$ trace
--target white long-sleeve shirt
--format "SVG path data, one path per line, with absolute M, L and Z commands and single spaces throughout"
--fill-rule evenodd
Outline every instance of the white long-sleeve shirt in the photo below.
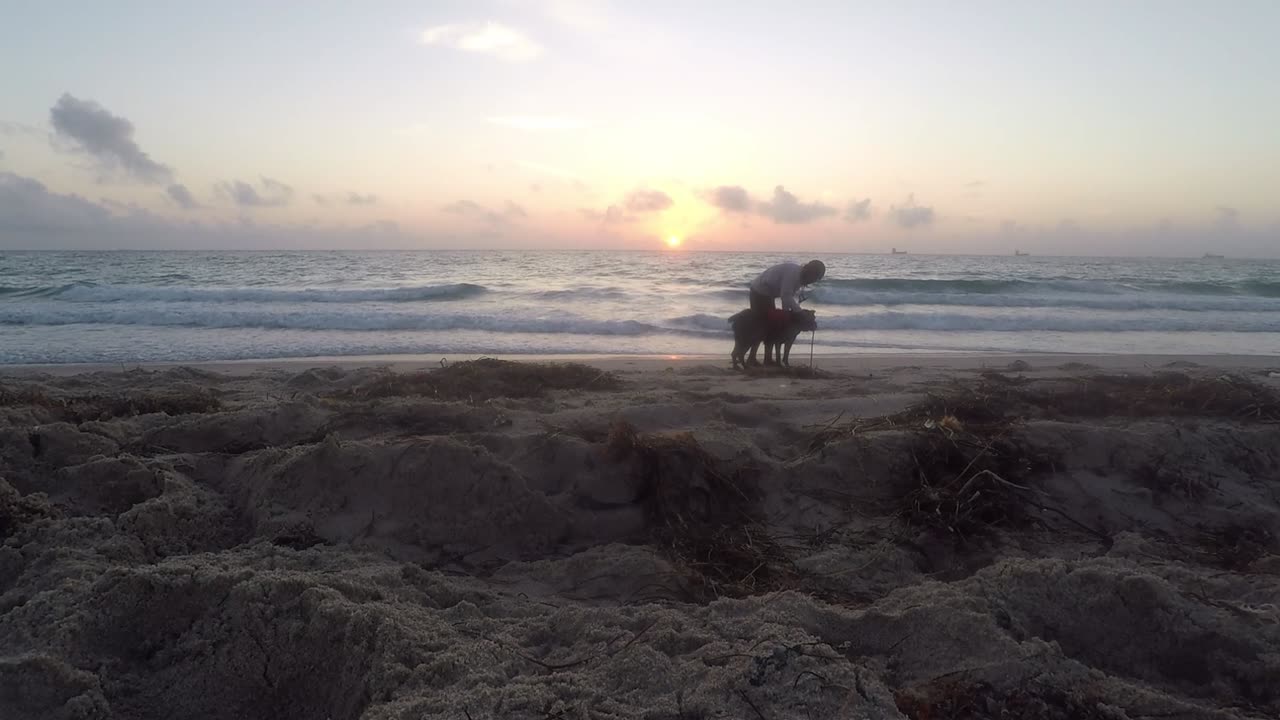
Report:
M 802 267 L 798 264 L 789 262 L 776 265 L 767 269 L 754 279 L 750 285 L 750 289 L 757 293 L 773 298 L 780 298 L 783 309 L 797 311 L 801 309 L 796 296 L 801 287 L 801 275 Z

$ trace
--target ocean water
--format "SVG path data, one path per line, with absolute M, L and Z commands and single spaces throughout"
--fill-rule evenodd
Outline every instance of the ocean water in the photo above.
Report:
M 761 270 L 790 256 L 750 253 L 636 252 L 8 252 L 0 253 L 0 364 L 183 361 L 384 355 L 567 354 L 723 355 L 726 360 L 732 344 L 726 318 L 747 305 L 746 284 Z M 828 264 L 827 278 L 813 288 L 805 305 L 817 310 L 816 352 L 1035 352 L 1212 354 L 1280 354 L 1280 261 L 882 255 L 817 255 Z

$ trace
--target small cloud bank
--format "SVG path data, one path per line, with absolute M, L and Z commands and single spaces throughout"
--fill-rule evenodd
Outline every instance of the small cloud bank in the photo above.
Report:
M 166 196 L 179 207 L 185 210 L 189 210 L 199 208 L 200 204 L 196 201 L 193 195 L 185 185 L 181 184 L 172 184 L 166 190 Z
M 628 211 L 639 213 L 659 212 L 670 208 L 674 203 L 671 197 L 661 190 L 637 190 L 629 193 L 625 200 L 625 205 Z
M 772 200 L 761 202 L 758 207 L 758 214 L 771 219 L 777 224 L 806 224 L 825 217 L 832 216 L 838 212 L 835 208 L 819 202 L 806 203 L 799 200 L 796 195 L 786 190 L 782 185 L 775 187 Z
M 843 215 L 843 219 L 849 223 L 857 223 L 871 219 L 870 200 L 868 197 L 867 199 L 850 201 Z
M 620 204 L 611 204 L 603 212 L 590 208 L 580 208 L 579 212 L 586 220 L 608 224 L 617 224 L 639 222 L 644 215 L 664 211 L 674 205 L 674 200 L 666 193 L 660 190 L 638 189 L 627 194 Z
M 719 186 L 709 191 L 706 196 L 709 203 L 723 211 L 733 213 L 745 213 L 751 211 L 752 203 L 749 193 L 742 186 Z
M 457 50 L 490 55 L 511 62 L 529 62 L 543 55 L 543 48 L 522 32 L 514 28 L 494 22 L 439 25 L 422 31 L 420 39 L 424 45 L 447 47 Z
M 495 227 L 503 226 L 527 217 L 527 213 L 523 207 L 509 200 L 505 204 L 501 210 L 492 209 L 470 200 L 460 200 L 444 206 L 441 210 L 447 213 L 482 222 Z
M 579 212 L 586 219 L 593 222 L 599 222 L 605 224 L 618 224 L 635 222 L 640 218 L 628 215 L 620 208 L 616 205 L 610 205 L 604 211 L 600 211 L 590 208 L 580 208 Z
M 933 224 L 936 218 L 935 212 L 932 207 L 919 205 L 912 194 L 902 206 L 892 206 L 888 214 L 892 221 L 902 228 L 909 229 L 920 227 L 927 227 Z
M 135 128 L 129 120 L 111 113 L 96 102 L 77 98 L 65 92 L 50 110 L 50 119 L 56 139 L 68 144 L 72 150 L 90 156 L 104 173 L 120 173 L 132 179 L 149 184 L 170 183 L 173 174 L 170 168 L 155 161 L 139 147 L 134 138 Z
M 778 224 L 805 224 L 838 214 L 837 209 L 819 201 L 809 202 L 802 201 L 782 185 L 775 186 L 772 197 L 768 200 L 756 202 L 745 188 L 735 185 L 722 185 L 714 188 L 704 193 L 704 198 L 708 203 L 726 213 L 737 214 L 754 214 L 771 219 Z
M 38 136 L 42 134 L 40 128 L 22 123 L 9 121 L 0 120 L 0 136 L 16 137 L 21 136 Z
M 87 231 L 109 219 L 112 213 L 104 207 L 75 194 L 67 195 L 52 193 L 39 181 L 7 172 L 0 172 L 0 236 L 25 233 L 36 235 L 72 230 Z
M 0 249 L 205 249 L 324 248 L 417 247 L 423 239 L 404 234 L 395 222 L 383 221 L 357 226 L 314 227 L 256 223 L 246 218 L 228 222 L 204 222 L 163 217 L 133 204 L 95 202 L 75 194 L 63 194 L 52 191 L 39 181 L 0 170 Z M 174 192 L 165 193 L 177 203 Z
M 343 204 L 355 206 L 366 206 L 377 205 L 379 201 L 378 196 L 373 194 L 363 194 L 352 191 L 349 192 L 327 195 L 317 193 L 312 195 L 313 201 L 318 205 L 325 207 L 329 207 L 336 204 Z
M 291 204 L 295 190 L 291 186 L 271 178 L 261 177 L 258 187 L 246 182 L 238 180 L 220 183 L 217 188 L 222 195 L 241 208 L 257 208 L 282 207 Z

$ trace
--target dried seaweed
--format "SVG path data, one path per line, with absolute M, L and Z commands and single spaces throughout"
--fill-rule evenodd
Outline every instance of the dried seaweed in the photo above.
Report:
M 424 396 L 446 400 L 482 401 L 493 398 L 540 398 L 552 391 L 577 390 L 611 391 L 621 388 L 621 382 L 615 374 L 577 363 L 531 363 L 489 359 L 451 363 L 437 370 L 403 373 L 389 373 L 340 393 L 345 397 L 368 398 L 403 396 Z

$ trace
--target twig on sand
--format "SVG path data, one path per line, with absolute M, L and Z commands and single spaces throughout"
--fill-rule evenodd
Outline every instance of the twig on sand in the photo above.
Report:
M 766 720 L 765 716 L 749 697 L 745 691 L 741 689 L 736 689 L 737 694 L 740 696 L 755 713 L 760 720 Z
M 1113 543 L 1112 538 L 1104 532 L 1096 529 L 1074 518 L 1065 512 L 1055 507 L 1032 503 L 1038 510 L 1051 512 L 1061 517 L 1074 525 L 1096 537 L 1109 546 Z

